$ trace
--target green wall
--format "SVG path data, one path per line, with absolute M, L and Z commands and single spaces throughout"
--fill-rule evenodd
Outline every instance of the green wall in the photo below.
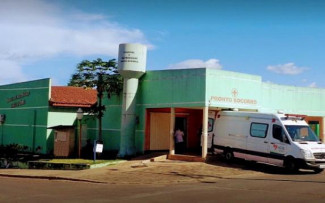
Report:
M 304 114 L 310 116 L 325 116 L 325 89 L 288 86 L 262 82 L 262 78 L 259 76 L 212 69 L 206 69 L 207 73 L 206 98 L 207 105 L 211 107 L 228 108 L 234 108 L 256 110 L 263 112 L 270 112 L 275 113 L 280 110 L 286 113 Z
M 171 70 L 151 71 L 147 71 L 145 75 L 140 79 L 137 104 L 148 108 L 171 107 L 190 107 L 201 106 L 205 104 L 205 80 L 206 74 L 205 69 L 180 69 L 178 70 Z
M 122 93 L 118 96 L 115 95 L 108 100 L 106 94 L 104 94 L 104 99 L 103 103 L 106 107 L 102 121 L 103 127 L 102 132 L 103 134 L 104 150 L 119 150 L 120 145 L 120 141 L 121 115 Z M 98 133 L 98 130 L 95 131 Z
M 263 104 L 260 109 L 261 112 L 275 112 L 278 110 L 282 110 L 286 113 L 304 114 L 310 116 L 318 116 L 325 117 L 325 89 L 315 88 L 310 88 L 290 86 L 286 86 L 274 84 L 266 83 L 261 83 L 261 96 Z
M 49 95 L 50 79 L 39 80 L 26 82 L 7 85 L 0 86 L 0 114 L 6 114 L 6 122 L 0 126 L 1 140 L 0 144 L 6 145 L 14 143 L 28 146 L 31 151 L 36 151 L 40 153 L 47 153 L 47 114 L 49 106 L 48 102 L 49 100 Z

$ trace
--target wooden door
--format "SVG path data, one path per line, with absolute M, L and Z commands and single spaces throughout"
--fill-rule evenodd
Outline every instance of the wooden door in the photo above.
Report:
M 154 112 L 150 113 L 150 150 L 169 150 L 170 139 L 170 114 L 168 113 L 159 113 Z

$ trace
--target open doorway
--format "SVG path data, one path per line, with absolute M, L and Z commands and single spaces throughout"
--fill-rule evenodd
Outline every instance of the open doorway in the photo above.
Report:
M 175 131 L 178 126 L 184 133 L 184 153 L 181 154 L 196 155 L 200 155 L 202 150 L 200 145 L 202 128 L 202 109 L 197 109 L 175 108 L 175 118 L 174 129 L 170 129 L 171 117 L 169 108 L 153 108 L 151 109 L 147 109 L 146 113 L 145 148 L 146 151 L 161 150 L 170 150 L 170 132 L 171 130 Z
M 182 131 L 184 135 L 182 140 L 184 141 L 181 143 L 177 143 L 177 138 L 174 139 L 176 139 L 175 148 L 175 153 L 178 154 L 182 154 L 187 152 L 187 143 L 188 139 L 187 124 L 187 118 L 185 117 L 176 117 L 175 120 L 175 133 L 178 133 L 176 132 L 179 128 L 180 131 Z

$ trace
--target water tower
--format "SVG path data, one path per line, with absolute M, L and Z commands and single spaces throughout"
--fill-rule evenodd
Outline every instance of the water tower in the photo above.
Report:
M 121 121 L 121 135 L 119 156 L 122 157 L 128 156 L 135 155 L 136 152 L 135 143 L 136 111 L 136 96 L 138 88 L 138 79 L 145 73 L 146 65 L 146 57 L 147 49 L 144 45 L 138 44 L 119 44 L 118 66 L 118 70 L 124 79 L 123 92 L 122 116 Z

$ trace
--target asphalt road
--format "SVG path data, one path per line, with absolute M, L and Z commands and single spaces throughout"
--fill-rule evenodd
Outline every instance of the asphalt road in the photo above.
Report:
M 325 184 L 325 172 L 320 174 L 316 174 L 306 171 L 301 172 L 297 174 L 287 174 L 276 171 L 274 174 L 267 171 L 274 171 L 273 167 L 265 166 L 262 174 L 227 177 L 220 178 L 211 182 L 172 184 L 123 185 L 115 184 L 104 184 L 54 180 L 49 180 L 22 178 L 14 178 L 0 177 L 0 202 L 100 202 L 192 202 L 276 202 L 325 202 L 325 196 L 324 192 Z

